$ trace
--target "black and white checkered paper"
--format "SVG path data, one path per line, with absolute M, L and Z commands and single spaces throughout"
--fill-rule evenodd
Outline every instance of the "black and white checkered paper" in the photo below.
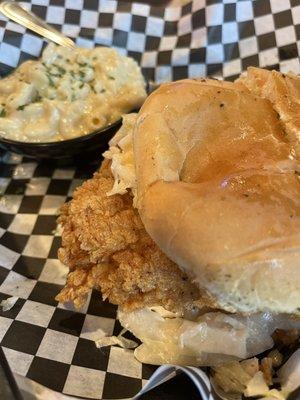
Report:
M 55 221 L 59 207 L 70 198 L 75 187 L 90 176 L 100 163 L 100 154 L 98 163 L 66 168 L 56 168 L 14 155 L 2 152 L 0 163 L 0 301 L 14 295 L 20 298 L 10 311 L 0 312 L 0 341 L 13 371 L 56 391 L 91 399 L 110 399 L 131 398 L 144 386 L 156 368 L 141 364 L 134 359 L 132 351 L 116 347 L 97 349 L 93 341 L 105 335 L 118 334 L 122 328 L 116 320 L 116 307 L 100 300 L 99 294 L 93 292 L 84 310 L 78 311 L 57 303 L 54 298 L 64 284 L 67 271 L 56 258 L 60 240 Z M 111 0 L 34 0 L 21 3 L 74 40 L 79 46 L 90 47 L 97 45 L 113 46 L 119 51 L 136 59 L 147 79 L 160 82 L 188 77 L 211 75 L 232 80 L 249 66 L 253 65 L 300 73 L 300 0 L 268 0 L 246 1 L 196 0 L 181 7 L 154 7 L 140 3 L 128 3 Z M 22 61 L 39 56 L 45 43 L 40 37 L 0 15 L 0 75 L 4 76 Z

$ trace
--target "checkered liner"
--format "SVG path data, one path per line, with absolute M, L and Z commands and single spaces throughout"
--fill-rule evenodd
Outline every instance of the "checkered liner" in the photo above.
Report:
M 71 195 L 74 188 L 91 175 L 98 165 L 93 164 L 82 167 L 61 169 L 35 163 L 28 159 L 2 153 L 0 172 L 0 300 L 16 295 L 20 298 L 11 310 L 0 314 L 0 340 L 6 355 L 13 370 L 50 388 L 68 394 L 97 399 L 117 399 L 131 397 L 139 391 L 154 371 L 154 367 L 140 364 L 134 358 L 132 352 L 115 347 L 96 350 L 93 340 L 107 334 L 119 334 L 121 325 L 115 320 L 116 307 L 100 300 L 99 294 L 93 292 L 84 310 L 78 311 L 57 303 L 54 299 L 64 283 L 67 270 L 57 261 L 57 250 L 61 240 L 55 224 L 57 210 Z M 125 3 L 107 0 L 33 0 L 22 3 L 41 17 L 75 40 L 80 46 L 109 45 L 135 58 L 140 64 L 146 77 L 157 82 L 201 75 L 211 75 L 233 79 L 250 65 L 256 65 L 300 73 L 300 65 L 298 55 L 300 48 L 300 0 L 272 0 L 242 1 L 196 0 L 183 7 L 163 8 L 134 3 Z M 0 74 L 4 75 L 20 62 L 39 55 L 45 42 L 33 33 L 7 20 L 0 14 Z
M 296 72 L 300 72 L 298 55 L 300 35 L 300 0 L 265 0 L 247 1 L 215 0 L 194 0 L 183 7 L 169 8 L 152 7 L 143 4 L 119 2 L 112 0 L 32 0 L 22 3 L 48 22 L 75 40 L 78 45 L 89 47 L 96 45 L 113 46 L 122 53 L 134 57 L 141 66 L 146 77 L 157 82 L 180 79 L 187 76 L 212 75 L 233 78 L 238 75 L 250 65 L 268 66 L 285 71 L 290 69 Z M 39 56 L 44 43 L 42 39 L 24 28 L 10 22 L 0 15 L 0 73 L 6 73 L 25 59 Z

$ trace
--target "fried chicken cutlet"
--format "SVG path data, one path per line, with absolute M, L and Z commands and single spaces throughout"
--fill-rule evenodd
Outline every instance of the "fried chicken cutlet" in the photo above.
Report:
M 145 230 L 138 213 L 132 206 L 132 198 L 130 194 L 106 196 L 113 186 L 114 180 L 110 170 L 110 161 L 105 159 L 99 172 L 95 173 L 93 178 L 87 181 L 75 190 L 72 200 L 63 206 L 58 221 L 63 226 L 62 245 L 58 254 L 60 261 L 69 267 L 70 271 L 67 280 L 67 284 L 57 297 L 58 301 L 62 302 L 73 301 L 76 306 L 80 308 L 85 302 L 88 294 L 93 288 L 101 291 L 103 298 L 108 298 L 110 302 L 122 306 L 126 311 L 141 307 L 158 305 L 175 312 L 191 310 L 195 307 L 200 307 L 210 304 L 176 264 L 169 260 L 153 241 Z

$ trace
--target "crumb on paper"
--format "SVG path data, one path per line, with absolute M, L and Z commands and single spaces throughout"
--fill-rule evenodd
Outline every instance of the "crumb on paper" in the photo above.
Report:
M 255 358 L 243 361 L 243 365 L 241 362 L 235 361 L 223 364 L 213 368 L 214 372 L 214 380 L 218 387 L 219 387 L 226 393 L 243 393 L 247 386 L 250 381 L 253 377 L 258 371 L 258 360 Z
M 19 297 L 14 296 L 1 301 L 0 306 L 2 307 L 2 311 L 4 312 L 8 311 L 13 308 L 19 298 Z
M 273 383 L 273 362 L 271 358 L 270 357 L 266 357 L 261 360 L 261 364 L 260 368 L 263 374 L 265 382 L 266 382 L 268 386 L 271 386 Z
M 263 371 L 259 371 L 255 373 L 255 374 L 250 380 L 247 385 L 246 388 L 243 393 L 245 397 L 260 396 L 264 396 L 269 392 L 269 388 L 265 381 Z
M 61 231 L 59 226 L 57 224 L 56 228 L 51 231 L 52 235 L 59 235 Z
M 108 346 L 112 346 L 116 345 L 122 348 L 127 349 L 133 349 L 137 347 L 138 343 L 133 340 L 123 337 L 123 335 L 126 331 L 126 329 L 123 329 L 118 336 L 106 336 L 95 341 L 96 347 L 99 348 Z

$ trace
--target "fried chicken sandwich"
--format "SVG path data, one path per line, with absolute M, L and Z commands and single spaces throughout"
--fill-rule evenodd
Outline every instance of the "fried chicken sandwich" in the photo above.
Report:
M 300 295 L 300 78 L 292 74 L 283 75 L 279 72 L 250 68 L 247 74 L 234 82 L 223 82 L 211 79 L 185 80 L 165 84 L 150 95 L 138 113 L 125 116 L 122 127 L 112 140 L 99 172 L 75 191 L 73 199 L 63 207 L 59 218 L 63 231 L 59 259 L 70 268 L 66 285 L 58 297 L 59 302 L 73 301 L 80 308 L 91 289 L 98 289 L 104 298 L 119 306 L 118 317 L 122 325 L 143 342 L 134 352 L 139 361 L 156 364 L 167 363 L 187 365 L 215 365 L 220 362 L 248 358 L 271 348 L 274 343 L 274 332 L 295 332 L 299 329 Z

